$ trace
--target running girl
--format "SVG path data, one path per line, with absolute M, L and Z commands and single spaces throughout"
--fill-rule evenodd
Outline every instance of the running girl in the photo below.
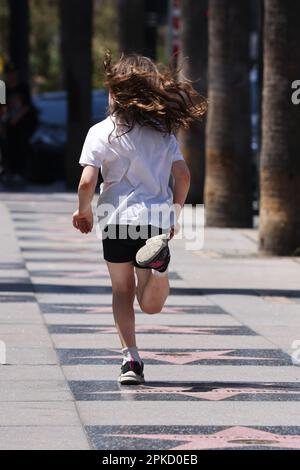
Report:
M 193 88 L 188 80 L 179 81 L 175 72 L 168 68 L 159 69 L 149 58 L 136 54 L 122 55 L 116 63 L 112 64 L 111 53 L 107 51 L 104 58 L 105 82 L 109 92 L 108 117 L 89 129 L 82 151 L 79 162 L 84 167 L 78 188 L 79 208 L 73 215 L 73 226 L 83 233 L 90 233 L 93 227 L 93 214 L 91 205 L 98 179 L 99 167 L 103 178 L 97 205 L 99 211 L 98 224 L 101 229 L 103 253 L 111 279 L 112 289 L 112 304 L 115 323 L 122 344 L 123 362 L 118 380 L 122 384 L 136 384 L 144 382 L 144 363 L 140 357 L 136 343 L 134 303 L 135 295 L 143 313 L 153 314 L 161 311 L 169 293 L 168 265 L 170 261 L 169 242 L 176 232 L 176 223 L 190 186 L 190 174 L 174 134 L 179 128 L 187 128 L 205 114 L 207 103 Z M 108 204 L 113 208 L 106 218 L 100 210 Z M 169 183 L 172 174 L 173 188 Z

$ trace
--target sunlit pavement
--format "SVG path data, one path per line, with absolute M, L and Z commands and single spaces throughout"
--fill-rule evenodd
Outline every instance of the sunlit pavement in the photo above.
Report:
M 187 250 L 185 240 L 179 238 L 171 242 L 172 261 L 170 266 L 171 294 L 162 313 L 148 316 L 136 306 L 137 341 L 145 366 L 146 384 L 139 386 L 119 386 L 117 380 L 121 363 L 120 344 L 115 330 L 111 306 L 111 289 L 107 270 L 102 258 L 102 245 L 95 232 L 83 236 L 72 227 L 71 215 L 76 208 L 76 194 L 49 190 L 44 194 L 36 192 L 0 192 L 1 241 L 0 246 L 0 339 L 6 346 L 6 365 L 0 365 L 0 449 L 173 449 L 300 448 L 300 367 L 295 364 L 300 356 L 300 258 L 266 258 L 256 254 L 257 230 L 206 229 L 204 249 Z

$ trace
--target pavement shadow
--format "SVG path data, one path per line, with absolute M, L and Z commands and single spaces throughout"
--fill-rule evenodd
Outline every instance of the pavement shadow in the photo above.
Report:
M 221 294 L 226 295 L 242 295 L 265 296 L 279 296 L 293 298 L 300 298 L 300 290 L 286 289 L 272 289 L 240 288 L 196 288 L 174 287 L 170 289 L 170 295 L 181 296 L 201 296 Z M 67 294 L 71 293 L 82 294 L 108 294 L 113 292 L 110 286 L 100 286 L 64 285 L 43 284 L 37 283 L 32 284 L 21 282 L 15 282 L 13 279 L 11 283 L 0 283 L 0 291 L 13 292 L 24 292 L 33 291 L 39 293 L 56 293 Z

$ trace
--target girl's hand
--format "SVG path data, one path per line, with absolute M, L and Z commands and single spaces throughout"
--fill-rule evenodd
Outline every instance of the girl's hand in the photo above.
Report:
M 85 212 L 81 212 L 80 214 L 79 210 L 77 210 L 73 213 L 73 226 L 77 229 L 81 231 L 81 233 L 88 233 L 92 231 L 93 225 L 93 214 L 91 206 Z
M 180 228 L 180 226 L 178 222 L 177 222 L 176 226 L 172 225 L 170 228 L 169 239 L 170 241 L 174 236 L 175 235 L 179 232 Z

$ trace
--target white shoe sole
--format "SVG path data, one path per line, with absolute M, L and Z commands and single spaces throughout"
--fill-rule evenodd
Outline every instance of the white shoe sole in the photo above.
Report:
M 167 243 L 165 239 L 158 239 L 154 240 L 149 243 L 148 244 L 149 239 L 143 247 L 138 251 L 136 255 L 136 262 L 142 266 L 146 265 L 155 259 L 158 254 L 163 250 L 163 248 L 167 246 Z
M 168 234 L 166 233 L 162 233 L 164 234 L 157 235 L 149 238 L 146 242 L 146 244 L 150 244 L 157 241 L 162 240 L 167 240 L 168 238 Z
M 126 385 L 124 384 L 130 385 L 141 384 L 145 382 L 144 376 L 140 376 L 138 375 L 133 371 L 129 371 L 119 376 L 118 381 L 121 384 Z

